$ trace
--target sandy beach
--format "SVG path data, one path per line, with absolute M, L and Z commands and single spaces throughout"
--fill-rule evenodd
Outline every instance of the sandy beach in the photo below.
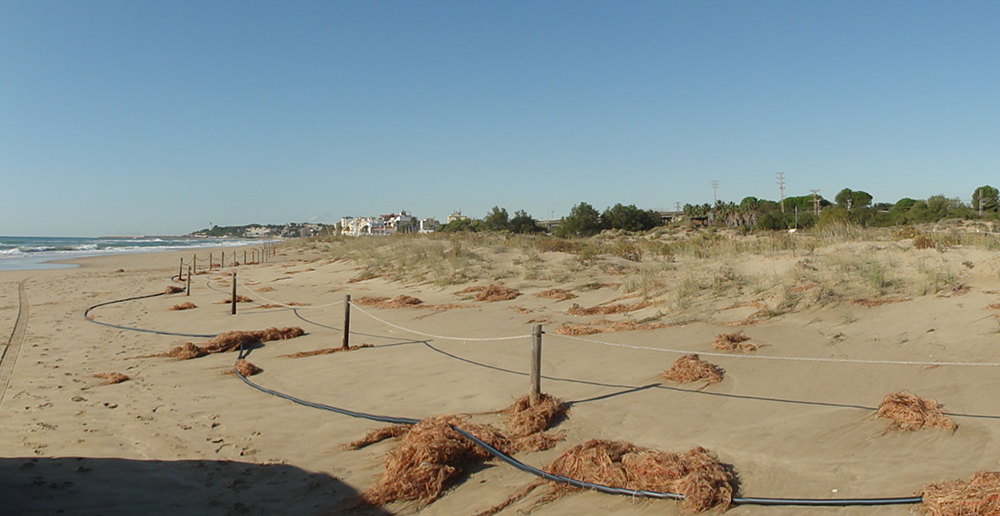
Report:
M 713 286 L 700 269 L 660 268 L 662 292 L 650 292 L 629 283 L 644 275 L 613 268 L 574 270 L 577 258 L 563 251 L 534 254 L 483 248 L 475 252 L 507 263 L 514 272 L 450 285 L 365 276 L 365 263 L 332 257 L 322 246 L 285 245 L 271 261 L 195 275 L 190 295 L 175 293 L 101 307 L 90 312 L 95 320 L 121 326 L 204 335 L 298 325 L 307 333 L 299 338 L 263 343 L 246 357 L 264 371 L 251 379 L 261 386 L 308 401 L 367 413 L 420 419 L 446 414 L 470 414 L 479 423 L 499 422 L 496 412 L 528 392 L 532 324 L 543 324 L 542 390 L 571 404 L 568 416 L 552 429 L 566 436 L 554 449 L 516 454 L 520 461 L 541 468 L 574 445 L 590 439 L 621 440 L 667 452 L 704 446 L 736 470 L 742 496 L 799 498 L 910 497 L 928 483 L 969 477 L 975 471 L 999 469 L 1000 413 L 996 405 L 1000 291 L 996 256 L 981 248 L 915 249 L 902 243 L 857 244 L 808 254 L 784 251 L 702 260 L 698 266 L 721 278 L 748 277 L 747 283 L 699 298 Z M 75 269 L 0 272 L 0 326 L 6 343 L 18 317 L 22 281 L 30 313 L 16 357 L 8 349 L 3 362 L 14 364 L 0 408 L 0 514 L 330 514 L 349 507 L 378 479 L 393 439 L 352 451 L 340 448 L 383 424 L 302 406 L 251 388 L 229 373 L 236 355 L 224 352 L 186 361 L 153 356 L 199 338 L 143 333 L 94 324 L 82 315 L 92 305 L 182 286 L 173 279 L 181 252 L 83 258 Z M 535 478 L 498 461 L 489 461 L 461 477 L 439 499 L 424 507 L 398 503 L 362 513 L 477 514 L 506 499 Z M 826 302 L 803 303 L 777 313 L 789 291 L 822 299 L 822 260 L 852 255 L 882 259 L 892 280 L 874 302 L 860 294 Z M 885 394 L 902 390 L 938 400 L 958 430 L 886 431 L 887 421 L 873 417 Z M 534 508 L 532 514 L 679 514 L 679 504 L 580 491 Z M 370 348 L 294 359 L 282 355 L 341 346 L 345 294 L 358 298 L 413 296 L 424 306 L 404 308 L 354 307 L 351 318 L 351 344 Z M 822 508 L 739 505 L 727 510 L 731 515 L 905 515 L 912 506 Z M 659 375 L 684 353 L 695 353 L 726 370 L 720 383 L 674 384 Z M 948 270 L 954 282 L 931 290 L 904 287 L 903 271 Z M 711 345 L 718 334 L 742 332 L 761 348 L 748 354 L 720 352 Z M 521 293 L 506 301 L 477 301 L 467 287 L 502 284 Z M 230 315 L 230 273 L 237 271 L 240 294 L 252 298 Z M 128 374 L 129 381 L 104 386 L 94 373 Z M 586 307 L 632 305 L 621 313 L 587 314 Z M 530 509 L 537 493 L 499 513 L 513 514 Z M 562 301 L 536 295 L 557 287 L 573 294 Z M 780 292 L 767 283 L 778 277 L 797 278 Z M 555 330 L 582 325 L 606 328 L 593 333 Z M 610 331 L 614 322 L 639 324 L 633 331 Z M 704 285 L 681 297 L 687 280 Z M 197 309 L 169 310 L 189 300 Z M 535 275 L 516 272 L 531 262 Z

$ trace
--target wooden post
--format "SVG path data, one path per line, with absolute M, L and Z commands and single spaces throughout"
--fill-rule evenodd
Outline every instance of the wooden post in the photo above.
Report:
M 224 268 L 225 266 L 225 253 L 224 250 L 221 254 L 220 264 L 220 268 Z
M 245 249 L 243 252 L 243 264 L 245 265 L 247 262 L 247 253 Z
M 190 296 L 191 288 L 191 266 L 188 266 L 188 272 L 186 280 L 186 296 Z
M 344 319 L 343 330 L 342 349 L 349 349 L 350 308 L 351 304 L 351 294 L 345 294 L 344 299 Z
M 236 316 L 237 310 L 237 277 L 236 272 L 232 272 L 232 293 L 231 314 Z
M 180 259 L 180 266 L 179 270 L 178 281 L 183 281 L 183 269 L 184 265 L 183 258 L 182 256 Z
M 534 324 L 532 330 L 533 342 L 531 360 L 530 383 L 530 401 L 533 405 L 538 402 L 540 398 L 541 361 L 542 329 L 542 324 Z
M 196 274 L 197 272 L 197 256 L 195 253 L 193 256 L 192 264 L 194 273 Z
M 211 271 L 213 267 L 213 257 L 212 253 L 209 253 L 209 261 L 208 270 Z

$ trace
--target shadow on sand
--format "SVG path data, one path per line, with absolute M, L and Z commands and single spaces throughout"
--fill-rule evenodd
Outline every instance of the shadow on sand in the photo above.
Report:
M 276 514 L 321 515 L 337 513 L 358 501 L 358 493 L 338 479 L 323 473 L 312 473 L 293 466 L 278 464 L 266 465 L 228 461 L 194 460 L 169 461 L 71 457 L 63 458 L 0 458 L 0 515 L 183 515 L 267 515 Z M 376 508 L 368 508 L 351 514 L 385 515 L 389 513 Z

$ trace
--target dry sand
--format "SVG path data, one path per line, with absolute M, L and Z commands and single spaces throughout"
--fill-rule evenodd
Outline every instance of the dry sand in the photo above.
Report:
M 319 403 L 371 413 L 415 418 L 499 410 L 527 392 L 531 321 L 545 320 L 542 390 L 572 403 L 568 418 L 557 426 L 567 439 L 551 450 L 517 455 L 529 465 L 544 466 L 567 449 L 590 438 L 621 440 L 666 451 L 705 446 L 738 471 L 744 496 L 805 498 L 909 496 L 930 482 L 967 477 L 974 471 L 1000 469 L 999 368 L 823 362 L 827 359 L 906 361 L 1000 362 L 997 310 L 986 307 L 1000 300 L 994 253 L 970 249 L 909 251 L 917 258 L 953 267 L 968 288 L 949 296 L 905 294 L 908 301 L 868 307 L 844 300 L 797 310 L 743 326 L 732 325 L 758 309 L 706 310 L 700 300 L 690 305 L 710 315 L 684 325 L 683 308 L 665 300 L 626 314 L 573 316 L 569 307 L 639 302 L 618 288 L 577 289 L 586 282 L 622 283 L 621 275 L 503 280 L 523 294 L 510 301 L 481 302 L 455 293 L 470 285 L 405 284 L 380 278 L 351 282 L 360 272 L 356 262 L 324 260 L 320 253 L 286 248 L 270 263 L 239 267 L 239 278 L 258 292 L 239 291 L 253 299 L 230 316 L 228 272 L 195 276 L 192 295 L 173 294 L 98 308 L 91 315 L 103 322 L 182 333 L 211 334 L 300 325 L 307 335 L 254 348 L 247 358 L 265 371 L 252 379 L 265 387 Z M 186 361 L 135 357 L 165 352 L 182 343 L 208 340 L 120 330 L 85 321 L 82 311 L 96 303 L 163 291 L 176 271 L 177 253 L 84 258 L 77 269 L 0 272 L 0 327 L 6 340 L 18 314 L 18 284 L 24 279 L 31 315 L 0 410 L 0 514 L 247 514 L 325 514 L 351 505 L 377 479 L 392 439 L 354 452 L 339 448 L 382 424 L 300 406 L 254 390 L 226 372 L 237 358 L 229 352 Z M 500 502 L 534 479 L 504 464 L 494 462 L 475 470 L 428 507 L 389 506 L 390 513 L 473 514 Z M 885 422 L 872 417 L 884 395 L 901 389 L 938 400 L 959 426 L 956 431 L 884 432 Z M 579 492 L 538 508 L 532 514 L 678 514 L 677 503 Z M 373 345 L 356 351 L 293 359 L 278 355 L 340 346 L 343 308 L 339 303 L 348 292 L 356 297 L 409 295 L 447 310 L 362 308 L 392 325 L 353 311 L 351 345 Z M 725 369 L 725 380 L 708 386 L 670 384 L 658 376 L 681 355 L 664 349 L 696 353 Z M 618 347 L 556 335 L 552 330 L 565 323 L 639 320 L 660 313 L 675 324 L 667 328 L 599 333 L 582 338 L 630 347 Z M 911 507 L 824 508 L 736 506 L 728 515 L 906 515 Z M 774 257 L 725 260 L 736 271 L 794 269 L 803 258 L 775 252 Z M 715 335 L 742 331 L 763 348 L 753 353 L 713 356 Z M 572 290 L 578 297 L 567 303 L 534 295 L 554 287 Z M 102 387 L 94 373 L 126 373 L 132 380 Z M 288 302 L 309 303 L 298 310 L 255 306 Z M 499 514 L 515 514 L 530 507 L 534 495 Z M 758 356 L 811 358 L 818 361 L 764 360 Z M 190 300 L 197 308 L 172 312 L 169 307 Z M 747 298 L 714 301 L 723 308 L 745 302 Z M 516 340 L 480 341 L 471 339 L 510 336 Z M 666 285 L 666 297 L 682 287 Z

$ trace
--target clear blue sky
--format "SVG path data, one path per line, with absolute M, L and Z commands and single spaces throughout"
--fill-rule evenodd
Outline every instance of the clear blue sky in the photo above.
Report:
M 977 186 L 1000 183 L 1000 3 L 988 2 L 657 1 L 653 2 L 535 1 L 143 2 L 6 0 L 0 3 L 0 235 L 93 236 L 108 234 L 181 234 L 208 226 L 303 221 L 335 222 L 343 215 L 373 215 L 401 210 L 442 219 L 455 209 L 479 218 L 495 205 L 545 218 L 564 215 L 581 200 L 601 209 L 619 202 L 652 209 L 712 201 L 711 179 L 719 181 L 718 198 L 737 202 L 746 195 L 778 199 L 777 172 L 785 174 L 786 196 L 804 195 L 817 188 L 829 199 L 844 187 L 869 191 L 878 203 L 943 194 L 968 200 Z

